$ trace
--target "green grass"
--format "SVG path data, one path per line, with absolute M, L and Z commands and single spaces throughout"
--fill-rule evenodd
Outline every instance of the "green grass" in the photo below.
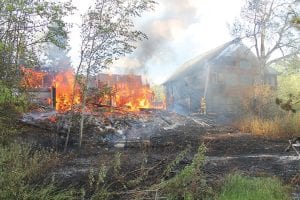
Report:
M 216 200 L 290 200 L 291 198 L 288 192 L 288 187 L 283 185 L 278 179 L 274 178 L 264 177 L 256 178 L 245 176 L 238 174 L 230 175 L 227 178 L 220 194 Z

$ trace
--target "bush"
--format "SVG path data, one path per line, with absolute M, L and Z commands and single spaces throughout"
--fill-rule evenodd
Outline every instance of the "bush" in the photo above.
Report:
M 45 178 L 46 173 L 53 165 L 57 164 L 58 160 L 57 155 L 53 153 L 45 151 L 33 151 L 29 146 L 25 145 L 21 145 L 13 143 L 9 145 L 0 145 L 0 199 L 26 199 L 30 200 L 49 199 L 57 200 L 70 199 L 75 199 L 75 192 L 72 190 L 61 191 L 54 185 L 53 181 L 46 183 L 42 180 Z
M 27 95 L 26 97 L 25 93 L 15 92 L 18 90 L 14 89 L 13 89 L 8 86 L 7 86 L 0 81 L 0 142 L 1 144 L 6 143 L 8 142 L 8 138 L 12 135 L 16 134 L 18 132 L 17 129 L 19 128 L 17 123 L 19 118 L 20 118 L 22 112 L 26 112 L 28 110 L 29 104 L 27 100 Z
M 285 113 L 275 104 L 276 96 L 276 91 L 269 86 L 267 85 L 254 85 L 256 86 L 249 87 L 247 90 L 241 91 L 240 98 L 236 103 L 237 111 L 236 115 L 237 114 L 242 117 L 244 117 L 248 115 L 254 116 L 258 116 L 266 118 L 268 118 Z
M 268 177 L 260 178 L 252 178 L 247 176 L 243 176 L 239 174 L 234 174 L 227 177 L 224 185 L 221 192 L 218 196 L 217 200 L 287 200 L 291 199 L 289 195 L 288 188 L 281 183 L 278 179 L 274 178 L 266 178 Z
M 14 110 L 18 112 L 25 112 L 28 108 L 28 98 L 26 94 L 22 92 L 20 92 L 20 90 L 15 88 L 11 88 L 0 81 L 0 108 L 2 112 L 7 110 Z

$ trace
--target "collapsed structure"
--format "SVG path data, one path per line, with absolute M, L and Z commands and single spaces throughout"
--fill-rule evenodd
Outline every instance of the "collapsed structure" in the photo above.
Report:
M 142 108 L 152 108 L 154 101 L 154 93 L 151 89 L 149 84 L 143 83 L 141 75 L 136 75 L 98 74 L 90 79 L 88 82 L 88 86 L 89 90 L 87 99 L 91 104 L 102 107 L 122 107 L 131 111 L 136 111 Z M 50 105 L 57 110 L 63 112 L 70 110 L 71 106 L 74 105 L 80 104 L 82 100 L 82 89 L 78 84 L 75 84 L 75 75 L 72 67 L 60 72 L 54 72 L 36 71 L 32 69 L 28 69 L 24 68 L 23 71 L 24 75 L 23 84 L 32 96 L 32 100 L 40 104 L 45 104 Z
M 181 113 L 199 112 L 201 98 L 205 97 L 207 103 L 206 107 L 208 113 L 235 113 L 237 109 L 236 107 L 237 103 L 242 99 L 259 80 L 260 69 L 257 57 L 243 44 L 238 40 L 233 40 L 213 50 L 203 54 L 185 63 L 163 84 L 166 90 L 166 104 L 168 110 L 172 110 Z M 277 72 L 271 68 L 267 68 L 264 72 L 264 82 L 274 88 L 276 88 L 277 82 Z
M 126 106 L 131 108 L 131 110 L 137 110 L 140 108 L 148 108 L 152 107 L 152 102 L 154 102 L 154 93 L 151 89 L 149 83 L 143 83 L 142 77 L 141 75 L 127 74 L 122 75 L 118 74 L 108 74 L 100 73 L 92 78 L 89 82 L 89 88 L 97 88 L 101 90 L 105 90 L 105 88 L 109 87 L 111 91 L 109 97 L 106 98 L 106 102 L 103 102 L 104 104 L 115 107 L 122 107 Z

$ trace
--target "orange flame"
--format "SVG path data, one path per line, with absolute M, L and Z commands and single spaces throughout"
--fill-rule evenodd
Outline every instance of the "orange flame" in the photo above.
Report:
M 37 88 L 42 88 L 43 86 L 43 80 L 47 73 L 39 71 L 35 71 L 34 69 L 30 68 L 26 68 L 22 66 L 21 65 L 20 69 L 23 74 L 23 79 L 21 81 L 21 85 L 26 88 L 32 88 L 30 89 Z
M 75 95 L 73 100 L 74 89 L 75 76 L 73 70 L 69 69 L 56 75 L 54 80 L 53 81 L 53 85 L 56 89 L 56 110 L 63 112 L 70 110 L 72 107 L 72 101 L 73 101 L 73 105 L 79 104 L 81 101 L 80 91 L 78 87 L 75 87 Z
M 152 106 L 152 101 L 154 94 L 153 92 L 148 85 L 130 84 L 116 84 L 115 88 L 116 92 L 115 97 L 116 106 L 118 107 L 122 107 L 126 106 L 130 111 L 137 111 L 141 108 L 151 108 Z
M 148 84 L 143 84 L 140 76 L 132 75 L 104 75 L 100 76 L 105 79 L 104 82 L 110 89 L 110 91 L 99 96 L 90 95 L 89 98 L 101 105 L 124 108 L 129 111 L 137 111 L 141 108 L 153 108 L 164 109 L 165 105 L 154 103 L 154 93 Z M 56 74 L 53 79 L 53 74 L 49 74 L 40 71 L 36 71 L 22 67 L 21 69 L 24 74 L 22 85 L 27 88 L 36 88 L 51 87 L 51 82 L 45 87 L 44 81 L 45 75 L 49 79 L 51 76 L 52 83 L 52 87 L 56 89 L 56 101 L 55 109 L 60 112 L 65 112 L 71 110 L 72 106 L 80 104 L 82 99 L 82 93 L 80 88 L 77 84 L 74 89 L 75 75 L 72 68 Z M 47 101 L 49 105 L 53 103 L 53 101 L 50 97 Z M 98 84 L 98 91 L 105 90 L 100 86 Z

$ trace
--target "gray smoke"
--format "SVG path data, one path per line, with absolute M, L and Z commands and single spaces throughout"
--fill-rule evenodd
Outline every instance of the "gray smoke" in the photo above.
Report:
M 134 70 L 138 72 L 146 74 L 147 70 L 145 67 L 146 63 L 155 56 L 159 57 L 167 55 L 172 55 L 172 49 L 168 47 L 168 43 L 174 38 L 174 32 L 175 34 L 179 31 L 186 29 L 195 22 L 196 18 L 197 10 L 196 6 L 191 1 L 175 0 L 162 0 L 157 7 L 164 6 L 164 11 L 161 16 L 144 24 L 141 29 L 145 33 L 146 33 L 149 39 L 144 41 L 139 44 L 134 56 L 139 62 L 139 66 L 136 66 Z

